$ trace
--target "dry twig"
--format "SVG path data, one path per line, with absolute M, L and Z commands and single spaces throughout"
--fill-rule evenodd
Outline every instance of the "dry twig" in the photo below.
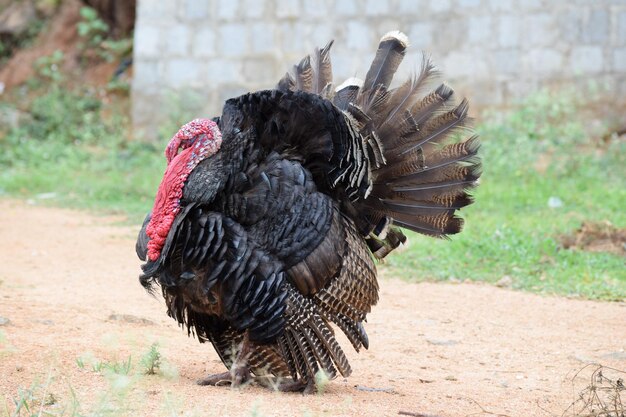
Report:
M 622 400 L 621 396 L 626 390 L 624 383 L 626 375 L 626 371 L 604 366 L 595 365 L 596 367 L 592 373 L 589 384 L 583 390 L 579 392 L 578 396 L 562 414 L 561 417 L 565 417 L 570 412 L 573 417 L 626 417 L 626 408 Z M 573 391 L 576 377 L 584 370 L 591 366 L 591 364 L 580 369 L 573 377 L 571 381 Z
M 492 412 L 487 410 L 475 400 L 471 398 L 466 398 L 471 401 L 478 406 L 481 410 L 480 412 L 469 414 L 466 415 L 466 417 L 477 415 L 484 415 L 482 414 L 492 415 L 498 417 L 510 417 L 509 415 L 495 412 Z
M 399 410 L 398 415 L 401 415 L 415 417 L 438 417 L 440 416 L 428 414 L 416 413 L 405 411 L 400 411 Z

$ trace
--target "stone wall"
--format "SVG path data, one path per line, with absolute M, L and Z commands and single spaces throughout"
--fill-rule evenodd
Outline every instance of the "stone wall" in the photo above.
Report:
M 626 95 L 626 0 L 139 0 L 135 34 L 133 95 L 133 119 L 138 128 L 150 127 L 172 109 L 182 107 L 191 114 L 208 116 L 218 114 L 224 99 L 249 91 L 272 87 L 288 68 L 317 46 L 335 38 L 332 55 L 335 79 L 341 81 L 350 75 L 364 77 L 380 36 L 391 30 L 398 29 L 408 34 L 413 46 L 402 67 L 404 75 L 419 68 L 421 50 L 427 51 L 455 89 L 468 96 L 475 106 L 508 105 L 543 85 L 574 85 L 584 89 L 595 86 L 605 88 L 614 100 L 623 100 Z

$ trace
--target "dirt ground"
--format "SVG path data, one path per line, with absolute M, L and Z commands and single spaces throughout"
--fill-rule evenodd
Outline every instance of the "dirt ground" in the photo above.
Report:
M 100 406 L 111 383 L 103 373 L 79 367 L 76 360 L 87 355 L 109 361 L 124 360 L 131 354 L 134 361 L 156 341 L 163 356 L 177 377 L 147 376 L 133 378 L 122 401 L 128 415 L 275 416 L 448 416 L 489 415 L 528 416 L 561 415 L 588 381 L 589 367 L 574 378 L 575 373 L 590 362 L 626 370 L 626 305 L 541 296 L 476 284 L 407 283 L 387 277 L 381 278 L 381 300 L 369 318 L 370 350 L 357 354 L 342 340 L 355 372 L 349 379 L 338 378 L 327 385 L 324 395 L 281 394 L 252 385 L 236 391 L 225 387 L 198 387 L 194 381 L 209 373 L 222 372 L 222 366 L 211 347 L 193 340 L 166 316 L 163 302 L 146 294 L 137 281 L 140 262 L 134 254 L 134 236 L 138 227 L 120 226 L 120 218 L 95 216 L 70 210 L 45 208 L 9 200 L 0 200 L 0 336 L 0 397 L 10 410 L 19 390 L 51 378 L 45 393 L 46 409 L 64 401 L 71 385 L 83 415 Z

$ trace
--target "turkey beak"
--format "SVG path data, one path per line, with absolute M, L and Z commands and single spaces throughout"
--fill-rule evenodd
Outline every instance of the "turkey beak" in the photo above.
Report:
M 187 149 L 195 144 L 199 137 L 207 136 L 203 134 L 202 135 L 196 136 L 190 139 L 183 139 L 173 138 L 168 145 L 166 149 L 165 154 L 167 160 L 168 166 L 172 160 L 176 157 L 181 149 Z
M 169 165 L 172 160 L 176 157 L 181 146 L 181 140 L 177 138 L 173 138 L 168 145 L 165 152 L 165 156 L 168 164 Z

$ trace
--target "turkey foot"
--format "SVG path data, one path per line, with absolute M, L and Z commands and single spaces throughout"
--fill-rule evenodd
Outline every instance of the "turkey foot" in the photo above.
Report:
M 317 387 L 314 380 L 309 380 L 303 390 L 303 394 L 307 394 L 307 395 L 311 394 L 315 394 L 319 391 L 317 391 Z
M 213 374 L 206 377 L 197 381 L 197 384 L 203 386 L 209 385 L 214 386 L 219 386 L 224 385 L 231 382 L 231 376 L 230 372 L 222 372 L 224 373 Z
M 308 382 L 302 381 L 286 381 L 278 385 L 278 390 L 284 392 L 301 392 L 306 395 L 313 394 L 317 394 L 317 388 L 313 380 L 309 380 Z
M 222 373 L 210 375 L 203 379 L 197 381 L 197 385 L 206 385 L 221 386 L 229 384 L 233 387 L 239 387 L 250 379 L 250 371 L 247 365 L 247 360 L 251 351 L 251 346 L 247 331 L 245 334 L 236 358 L 231 367 L 230 371 Z
M 230 385 L 233 387 L 239 387 L 250 379 L 250 373 L 248 367 L 234 364 L 230 371 L 211 375 L 197 381 L 197 384 L 203 386 L 209 385 L 214 386 L 219 386 Z

